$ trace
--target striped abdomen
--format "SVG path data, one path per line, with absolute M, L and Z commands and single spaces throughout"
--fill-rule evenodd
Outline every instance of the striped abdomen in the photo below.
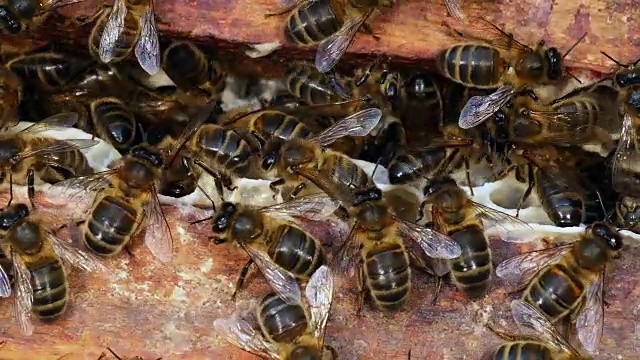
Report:
M 286 84 L 290 93 L 298 98 L 303 100 L 309 104 L 325 104 L 340 101 L 341 99 L 335 92 L 328 83 L 325 75 L 318 72 L 315 68 L 311 68 L 304 66 L 292 66 L 287 69 L 286 78 Z
M 268 139 L 272 137 L 277 137 L 286 140 L 297 138 L 310 138 L 314 132 L 314 131 L 297 118 L 279 111 L 269 110 L 265 110 L 252 120 L 253 128 L 259 131 L 263 138 Z
M 405 153 L 400 153 L 393 159 L 388 168 L 389 180 L 391 184 L 405 184 L 417 180 L 423 176 L 427 176 L 439 168 L 447 156 L 447 151 L 443 148 L 438 149 L 433 149 L 425 150 L 420 154 L 413 155 Z
M 411 285 L 411 274 L 408 256 L 402 244 L 398 243 L 380 243 L 368 249 L 362 254 L 364 262 L 362 269 L 364 275 L 363 280 L 370 295 L 377 307 L 389 310 L 394 310 L 400 308 L 407 300 Z
M 372 188 L 375 185 L 372 180 L 363 169 L 358 166 L 349 158 L 338 152 L 331 151 L 325 153 L 324 162 L 322 166 L 321 172 L 325 172 L 332 184 L 342 184 L 356 190 L 363 190 Z
M 85 155 L 79 150 L 70 150 L 62 152 L 51 152 L 45 153 L 39 156 L 36 168 L 38 176 L 44 181 L 51 184 L 74 177 L 90 175 L 94 173 L 93 169 L 91 168 Z M 30 146 L 35 147 L 52 146 L 58 143 L 64 143 L 64 140 L 59 140 L 51 138 L 32 138 Z
M 68 293 L 68 288 L 66 274 L 62 262 L 58 259 L 52 259 L 52 261 L 44 265 L 34 269 L 29 269 L 31 274 L 31 284 L 33 291 L 33 302 L 32 309 L 39 319 L 45 322 L 52 321 L 56 319 L 62 315 L 67 305 Z
M 569 314 L 579 303 L 585 290 L 585 286 L 580 277 L 581 269 L 572 256 L 565 256 L 565 260 L 549 266 L 542 269 L 525 291 L 523 296 L 523 300 L 537 307 L 553 322 L 563 318 Z
M 553 110 L 559 114 L 565 113 L 569 115 L 562 118 L 562 121 L 549 121 L 545 122 L 548 132 L 552 134 L 573 134 L 567 139 L 574 139 L 577 141 L 590 138 L 593 127 L 598 122 L 598 117 L 602 117 L 596 100 L 589 97 L 575 97 L 553 105 Z
M 258 308 L 258 318 L 262 330 L 265 336 L 275 342 L 291 342 L 295 340 L 306 332 L 309 325 L 307 315 L 305 311 L 300 304 L 295 304 L 286 302 L 274 293 L 269 293 L 263 298 Z
M 85 245 L 95 253 L 102 256 L 110 256 L 118 254 L 134 235 L 142 219 L 142 213 L 123 200 L 113 196 L 108 195 L 99 199 L 92 211 L 85 225 L 84 237 L 83 237 Z
M 277 228 L 275 232 L 271 234 L 270 245 L 268 253 L 275 263 L 300 278 L 307 279 L 321 266 L 326 263 L 326 258 L 323 249 L 317 241 L 307 233 L 296 227 L 287 225 L 282 225 Z
M 304 5 L 299 7 L 289 15 L 285 28 L 285 38 L 290 43 L 304 45 L 315 45 L 339 30 L 342 25 L 342 21 L 338 20 L 337 16 L 328 1 L 317 1 L 312 3 L 308 6 Z
M 208 64 L 205 56 L 200 49 L 190 42 L 181 42 L 173 42 L 165 51 L 163 58 L 163 69 L 176 85 L 182 88 L 191 88 L 200 86 L 208 81 Z
M 72 56 L 48 52 L 21 56 L 12 60 L 7 63 L 7 67 L 25 81 L 36 82 L 48 88 L 56 88 L 64 86 L 74 79 L 89 67 L 90 62 L 77 59 Z
M 460 290 L 473 299 L 477 299 L 482 297 L 486 294 L 490 284 L 493 268 L 491 257 L 491 250 L 482 228 L 475 224 L 471 224 L 461 229 L 447 234 L 462 248 L 462 255 L 455 259 L 448 261 L 453 280 Z
M 0 104 L 0 129 L 4 130 L 11 127 L 19 122 L 18 114 L 19 106 L 22 100 L 22 87 L 20 79 L 12 72 L 4 67 L 0 67 L 0 98 L 4 100 Z
M 193 138 L 192 142 L 191 150 L 216 171 L 224 171 L 238 176 L 242 176 L 250 171 L 250 160 L 252 152 L 251 146 L 236 132 L 217 125 L 208 124 L 201 127 Z
M 504 63 L 498 50 L 489 46 L 474 44 L 463 44 L 453 46 L 446 50 L 440 53 L 436 61 L 441 74 L 454 81 L 470 87 L 485 88 L 494 88 L 498 86 L 504 67 Z
M 102 98 L 91 102 L 90 106 L 91 116 L 94 128 L 101 138 L 113 145 L 119 152 L 126 152 L 140 141 L 140 135 L 137 131 L 137 123 L 133 114 L 125 104 L 120 100 L 116 98 Z
M 116 41 L 112 53 L 112 62 L 117 62 L 126 58 L 133 50 L 138 40 L 141 30 L 139 19 L 139 17 L 134 14 L 138 11 L 132 11 L 131 7 L 128 7 L 124 20 L 124 25 L 119 37 Z M 99 53 L 101 38 L 104 32 L 105 27 L 111 11 L 106 11 L 100 18 L 94 27 L 90 36 L 89 47 L 89 51 L 96 59 L 100 59 Z
M 577 226 L 583 221 L 584 213 L 584 205 L 581 194 L 575 191 L 576 189 L 570 187 L 572 180 L 558 171 L 545 170 L 535 169 L 535 186 L 537 194 L 546 213 L 556 226 L 563 227 Z
M 548 347 L 541 343 L 532 341 L 520 341 L 516 342 L 510 342 L 502 345 L 487 358 L 493 360 L 551 360 L 555 358 L 552 352 Z

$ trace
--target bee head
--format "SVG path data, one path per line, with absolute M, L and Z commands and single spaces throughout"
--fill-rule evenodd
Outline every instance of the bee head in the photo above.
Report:
M 564 73 L 563 66 L 563 55 L 559 52 L 557 48 L 552 47 L 545 50 L 545 58 L 547 65 L 547 78 L 553 81 L 558 80 L 562 78 Z
M 14 224 L 20 220 L 29 216 L 29 210 L 26 204 L 19 203 L 11 206 L 0 213 L 0 229 L 5 231 L 11 228 Z
M 323 360 L 324 358 L 322 351 L 315 347 L 307 345 L 297 345 L 292 351 L 287 359 L 294 360 Z
M 431 201 L 436 196 L 449 186 L 457 186 L 456 182 L 452 178 L 448 177 L 443 177 L 441 178 L 437 178 L 433 181 L 429 181 L 425 186 L 423 190 L 423 193 L 427 201 Z
M 623 245 L 623 241 L 621 236 L 619 232 L 615 229 L 605 223 L 600 222 L 592 224 L 592 230 L 594 235 L 599 238 L 605 241 L 606 244 L 610 250 L 617 251 L 621 249 Z
M 235 214 L 237 211 L 236 205 L 230 202 L 224 202 L 221 206 L 221 208 L 218 212 L 213 219 L 213 232 L 216 234 L 224 234 L 227 230 L 229 226 L 230 220 Z M 220 239 L 220 243 L 227 241 L 225 239 Z
M 266 172 L 270 171 L 274 168 L 280 157 L 280 151 L 284 144 L 284 141 L 280 139 L 273 139 L 265 143 L 263 148 L 261 158 L 262 158 L 261 165 L 262 170 Z
M 131 149 L 130 154 L 131 157 L 140 160 L 145 161 L 149 163 L 153 166 L 157 168 L 161 168 L 164 164 L 164 159 L 162 153 L 147 145 L 140 144 L 136 146 Z

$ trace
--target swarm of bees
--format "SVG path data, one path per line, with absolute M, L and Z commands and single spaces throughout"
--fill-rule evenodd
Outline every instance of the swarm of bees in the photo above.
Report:
M 360 30 L 376 38 L 369 24 L 382 8 L 394 6 L 394 1 L 302 1 L 282 3 L 283 8 L 266 16 L 287 15 L 283 34 L 290 43 L 317 48 L 315 63 L 296 62 L 287 66 L 277 80 L 279 90 L 253 107 L 222 110 L 222 98 L 231 81 L 244 76 L 203 47 L 187 41 L 173 41 L 161 51 L 152 0 L 116 0 L 86 21 L 93 24 L 86 53 L 44 47 L 9 56 L 0 53 L 0 180 L 9 191 L 9 202 L 0 209 L 0 297 L 13 297 L 16 322 L 24 336 L 34 333 L 34 321 L 52 322 L 64 315 L 74 287 L 69 282 L 67 263 L 86 271 L 106 272 L 105 259 L 129 250 L 136 235 L 144 233 L 145 247 L 162 263 L 172 262 L 174 235 L 161 206 L 160 196 L 182 198 L 200 190 L 211 201 L 212 216 L 192 222 L 209 222 L 213 244 L 237 243 L 249 257 L 239 272 L 233 299 L 246 284 L 251 266 L 255 264 L 273 291 L 213 324 L 219 335 L 246 351 L 271 359 L 336 359 L 340 352 L 324 342 L 337 272 L 354 278 L 358 314 L 369 302 L 372 311 L 397 311 L 416 293 L 412 283 L 413 269 L 437 278 L 436 298 L 443 280 L 448 277 L 467 301 L 481 301 L 492 289 L 494 274 L 504 281 L 509 291 L 524 291 L 510 306 L 516 323 L 536 335 L 512 334 L 487 326 L 506 343 L 484 354 L 487 359 L 586 359 L 599 348 L 604 318 L 604 280 L 607 267 L 623 253 L 622 229 L 640 233 L 640 195 L 637 140 L 640 127 L 640 63 L 623 64 L 603 53 L 619 67 L 615 74 L 548 100 L 542 86 L 559 86 L 574 77 L 562 64 L 567 54 L 545 44 L 526 45 L 487 20 L 477 19 L 477 35 L 447 27 L 462 40 L 437 54 L 437 74 L 413 69 L 396 70 L 383 56 L 353 73 L 340 73 L 335 67 Z M 494 266 L 491 239 L 485 233 L 487 228 L 531 230 L 530 224 L 518 218 L 521 207 L 534 191 L 549 219 L 558 227 L 586 226 L 573 242 L 521 254 Z M 35 185 L 46 182 L 72 199 L 92 198 L 85 217 L 66 222 L 70 239 L 62 238 L 40 218 Z M 474 174 L 479 167 L 490 169 L 492 181 L 512 176 L 527 186 L 513 216 L 474 201 Z M 74 3 L 66 0 L 33 3 L 19 0 L 0 5 L 1 35 L 35 32 L 39 21 L 56 8 Z M 262 207 L 228 200 L 242 179 L 267 180 L 275 203 Z M 84 152 L 102 140 L 122 154 L 107 170 L 95 171 Z M 306 224 L 330 220 L 343 223 L 350 231 L 330 249 Z M 93 135 L 93 139 L 56 139 L 42 134 L 72 127 Z M 172 82 L 171 86 L 151 86 L 139 70 L 152 75 L 162 70 Z M 414 204 L 388 189 L 401 187 L 420 194 Z M 444 0 L 453 18 L 462 19 L 461 0 Z M 26 186 L 29 204 L 14 201 L 14 186 Z M 533 241 L 534 236 L 507 236 L 502 240 L 518 243 Z M 587 144 L 601 146 L 607 157 L 583 148 Z M 212 181 L 216 196 L 201 188 L 203 181 Z M 375 163 L 374 171 L 367 171 L 357 160 Z M 556 326 L 566 322 L 567 333 L 561 336 Z M 427 120 L 416 114 L 434 114 Z M 20 128 L 21 120 L 34 124 Z

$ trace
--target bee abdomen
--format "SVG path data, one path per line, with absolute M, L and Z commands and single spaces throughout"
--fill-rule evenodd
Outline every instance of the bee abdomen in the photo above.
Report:
M 551 319 L 556 320 L 562 318 L 573 309 L 579 300 L 584 290 L 584 286 L 577 275 L 563 263 L 559 263 L 548 267 L 531 283 L 524 295 L 525 301 L 536 306 Z
M 416 180 L 427 175 L 441 164 L 446 157 L 446 152 L 439 150 L 433 150 L 431 151 L 427 151 L 419 156 L 414 156 L 406 154 L 399 154 L 392 162 L 389 166 L 389 180 L 391 184 L 405 184 Z
M 324 253 L 322 249 L 315 240 L 298 228 L 291 226 L 280 226 L 274 234 L 276 240 L 273 245 L 269 250 L 269 254 L 276 264 L 298 276 L 307 279 L 321 266 L 326 262 Z
M 47 264 L 36 269 L 30 269 L 31 275 L 31 282 L 33 290 L 33 302 L 32 309 L 39 319 L 46 322 L 54 320 L 63 314 L 67 304 L 68 292 L 66 276 L 62 263 L 57 259 Z
M 334 102 L 339 100 L 339 96 L 330 87 L 326 80 L 325 76 L 314 69 L 310 69 L 303 66 L 292 66 L 287 71 L 287 87 L 290 93 L 298 98 L 303 100 L 310 104 L 324 104 Z
M 318 43 L 339 30 L 342 24 L 338 20 L 333 10 L 328 2 L 320 1 L 316 1 L 307 6 L 297 8 L 289 17 L 285 29 L 285 37 L 288 42 L 296 44 L 307 45 L 312 45 Z
M 42 53 L 25 56 L 22 56 L 12 60 L 7 65 L 11 71 L 17 74 L 23 79 L 29 81 L 39 80 L 40 83 L 51 88 L 64 86 L 72 80 L 82 72 L 88 68 L 89 63 L 75 58 L 55 53 Z
M 536 189 L 544 210 L 557 227 L 566 227 L 577 226 L 583 221 L 584 213 L 584 205 L 581 195 L 573 189 L 569 187 L 569 184 L 560 183 L 559 180 L 567 178 L 557 172 L 551 177 L 546 174 L 542 171 L 536 171 L 535 178 Z M 569 178 L 564 182 L 569 183 Z
M 399 244 L 393 243 L 391 244 L 383 244 L 373 248 L 366 254 L 365 267 L 366 280 L 371 296 L 378 307 L 390 310 L 394 310 L 400 307 L 406 302 L 410 289 L 410 271 L 408 258 L 405 249 Z
M 123 102 L 115 98 L 103 98 L 90 103 L 91 114 L 93 125 L 101 136 L 120 151 L 127 151 L 133 146 L 136 141 L 136 132 L 137 124 L 133 114 Z
M 307 316 L 303 308 L 298 304 L 287 303 L 273 292 L 264 297 L 259 308 L 258 318 L 265 334 L 275 342 L 290 342 L 298 338 L 307 330 L 308 324 Z
M 208 64 L 205 56 L 202 51 L 192 44 L 187 42 L 173 42 L 165 51 L 163 61 L 163 68 L 171 79 L 179 86 L 188 88 L 200 86 L 208 81 Z
M 193 150 L 201 154 L 213 164 L 215 169 L 222 170 L 241 176 L 249 170 L 249 159 L 252 153 L 250 145 L 236 132 L 216 125 L 208 125 L 198 132 L 196 142 L 196 148 Z
M 476 299 L 485 295 L 488 289 L 490 284 L 493 266 L 491 258 L 491 251 L 487 240 L 484 234 L 483 229 L 476 225 L 472 225 L 449 234 L 454 241 L 459 244 L 462 250 L 462 255 L 455 259 L 449 261 L 449 265 L 453 279 L 459 289 L 472 299 Z
M 511 342 L 513 343 L 508 343 L 501 346 L 496 350 L 491 358 L 493 360 L 526 360 L 530 359 L 541 360 L 552 360 L 553 358 L 551 351 L 547 347 L 540 343 L 534 342 Z
M 312 135 L 312 131 L 300 121 L 296 118 L 280 112 L 265 112 L 256 120 L 261 122 L 264 133 L 273 136 L 288 140 L 294 138 L 307 138 Z
M 87 230 L 84 235 L 84 241 L 87 247 L 96 253 L 103 256 L 115 255 L 125 246 L 134 234 L 137 227 L 138 212 L 127 203 L 113 196 L 106 196 L 98 202 L 86 224 Z
M 330 169 L 330 177 L 334 183 L 343 184 L 353 189 L 358 189 L 362 190 L 371 188 L 374 185 L 371 179 L 362 169 L 349 159 L 336 153 L 325 163 L 325 168 Z M 331 162 L 334 166 L 330 166 Z
M 489 46 L 473 44 L 462 44 L 453 46 L 439 54 L 437 61 L 438 68 L 441 73 L 452 80 L 467 86 L 481 88 L 493 88 L 497 86 L 502 72 L 503 63 L 500 54 L 498 50 Z

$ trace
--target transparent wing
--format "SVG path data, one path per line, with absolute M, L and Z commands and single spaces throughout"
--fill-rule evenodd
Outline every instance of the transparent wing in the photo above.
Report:
M 529 115 L 532 120 L 545 124 L 554 129 L 554 132 L 545 135 L 545 141 L 551 143 L 567 143 L 572 144 L 581 143 L 593 137 L 594 124 L 590 124 L 592 118 L 598 119 L 604 123 L 608 122 L 607 118 L 611 118 L 612 115 L 607 111 L 592 111 L 589 114 L 590 109 L 586 108 L 580 108 L 575 111 L 564 111 L 562 112 L 550 110 L 549 111 L 529 110 Z
M 290 303 L 299 303 L 301 299 L 301 293 L 297 282 L 294 276 L 289 272 L 278 265 L 269 258 L 268 254 L 250 246 L 244 246 L 244 248 L 260 269 L 272 288 L 281 298 Z
M 493 93 L 485 96 L 474 96 L 470 98 L 461 111 L 458 124 L 462 129 L 467 129 L 472 128 L 482 123 L 490 117 L 501 108 L 507 104 L 515 92 L 514 88 L 510 86 L 502 86 Z
M 356 34 L 364 22 L 365 22 L 372 12 L 371 10 L 356 17 L 348 19 L 339 30 L 321 42 L 318 46 L 315 59 L 315 65 L 318 71 L 324 73 L 328 72 L 334 67 L 353 41 Z
M 158 72 L 160 65 L 160 46 L 155 22 L 153 9 L 149 7 L 140 19 L 141 32 L 140 37 L 135 47 L 135 55 L 142 68 L 148 73 L 152 75 Z
M 154 256 L 162 262 L 169 262 L 171 259 L 173 251 L 173 239 L 169 225 L 161 207 L 157 194 L 154 187 L 151 193 L 150 199 L 147 204 L 146 210 L 147 222 L 147 226 L 144 241 L 146 245 Z
M 551 345 L 562 351 L 570 352 L 577 355 L 577 350 L 572 346 L 560 335 L 555 327 L 538 309 L 522 300 L 518 299 L 512 301 L 511 306 L 512 315 L 518 326 L 524 329 L 529 329 L 534 330 L 539 337 L 545 340 Z
M 537 272 L 563 255 L 574 245 L 568 244 L 548 249 L 528 252 L 511 258 L 499 264 L 496 270 L 496 275 L 506 281 L 506 289 L 511 290 L 520 289 L 530 282 Z
M 66 112 L 62 113 L 59 113 L 48 117 L 20 131 L 20 133 L 25 133 L 34 134 L 52 130 L 62 130 L 73 126 L 76 124 L 79 117 L 78 113 L 72 112 Z
M 103 63 L 108 63 L 113 59 L 113 55 L 115 48 L 124 28 L 125 17 L 127 12 L 126 4 L 126 0 L 115 0 L 109 16 L 102 33 L 99 46 L 99 57 Z
M 470 202 L 478 218 L 482 220 L 485 227 L 487 228 L 495 226 L 500 229 L 503 234 L 507 234 L 511 231 L 525 230 L 530 231 L 534 229 L 529 224 L 521 220 L 503 212 L 493 209 L 469 199 Z M 531 237 L 513 237 L 505 236 L 503 240 L 511 242 L 527 242 L 534 239 Z
M 301 216 L 313 220 L 322 220 L 329 216 L 340 206 L 340 202 L 323 193 L 300 197 L 292 200 L 259 209 L 259 212 L 278 217 L 284 217 Z
M 512 35 L 506 32 L 485 18 L 474 16 L 476 17 L 471 17 L 464 23 L 470 24 L 469 28 L 472 30 L 473 34 L 466 29 L 463 32 L 463 36 L 469 39 L 473 39 L 490 44 L 501 49 L 509 50 L 514 54 L 512 58 L 515 58 L 520 54 L 533 51 L 530 47 L 517 41 Z
M 57 237 L 51 233 L 47 233 L 55 252 L 58 256 L 68 261 L 73 265 L 85 271 L 92 272 L 99 272 L 102 274 L 108 274 L 108 268 L 104 265 L 100 259 L 93 255 L 73 246 L 66 241 Z
M 221 336 L 234 345 L 244 350 L 257 355 L 274 359 L 279 359 L 277 350 L 273 344 L 263 337 L 261 333 L 251 326 L 249 322 L 237 316 L 230 318 L 224 318 L 216 319 L 213 324 L 214 328 L 219 332 Z
M 459 245 L 449 237 L 434 230 L 400 219 L 396 217 L 395 220 L 397 224 L 399 233 L 404 237 L 410 238 L 418 243 L 428 257 L 443 259 L 453 259 L 461 256 L 462 252 Z
M 312 140 L 324 147 L 345 136 L 365 136 L 370 133 L 373 128 L 378 124 L 382 116 L 382 110 L 375 108 L 370 108 L 358 112 L 339 121 L 325 130 Z
M 23 334 L 28 336 L 32 334 L 34 329 L 31 319 L 32 314 L 33 290 L 30 281 L 30 273 L 20 259 L 18 255 L 12 252 L 12 259 L 15 276 L 16 293 L 14 296 L 14 312 L 16 320 Z
M 8 276 L 2 267 L 0 265 L 0 297 L 5 298 L 10 296 L 11 294 L 11 286 L 10 281 Z
M 341 245 L 336 255 L 333 260 L 334 266 L 331 267 L 335 269 L 341 274 L 347 274 L 351 275 L 358 258 L 358 254 L 361 242 L 358 238 L 359 236 L 363 236 L 361 232 L 354 225 Z
M 462 10 L 462 6 L 463 0 L 445 0 L 444 2 L 447 9 L 450 15 L 456 19 L 460 21 L 464 20 L 465 16 Z
M 604 313 L 603 304 L 603 283 L 604 277 L 602 273 L 590 285 L 587 292 L 584 307 L 576 319 L 576 329 L 578 338 L 586 351 L 593 353 L 597 351 L 603 332 Z
M 59 190 L 64 194 L 69 197 L 70 200 L 78 196 L 94 196 L 96 192 L 103 190 L 111 186 L 111 180 L 112 176 L 117 175 L 118 169 L 116 168 L 90 175 L 67 179 L 52 185 L 53 188 Z
M 51 141 L 42 143 L 38 146 L 28 148 L 28 150 L 20 153 L 17 156 L 18 161 L 24 160 L 24 159 L 36 156 L 82 149 L 88 148 L 99 144 L 99 140 L 83 139 L 59 140 L 52 139 Z
M 624 114 L 621 132 L 617 148 L 616 148 L 613 159 L 612 173 L 614 188 L 619 192 L 625 192 L 629 186 L 624 179 L 629 173 L 633 173 L 637 166 L 636 164 L 638 159 L 637 136 L 636 130 L 634 126 L 632 117 L 627 113 Z
M 305 290 L 305 295 L 309 303 L 311 314 L 311 327 L 314 331 L 314 334 L 317 339 L 323 339 L 326 325 L 333 297 L 334 284 L 333 283 L 333 277 L 330 269 L 325 264 L 315 271 L 308 283 Z

